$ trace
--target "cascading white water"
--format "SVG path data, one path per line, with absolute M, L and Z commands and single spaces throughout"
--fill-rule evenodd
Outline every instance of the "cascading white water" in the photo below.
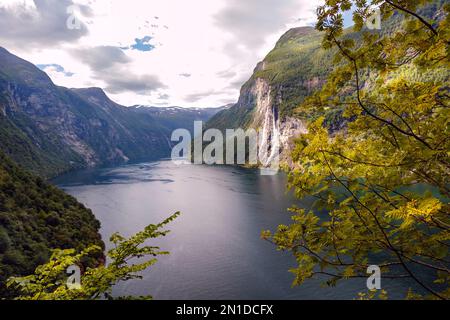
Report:
M 271 93 L 271 87 L 264 79 L 258 78 L 252 88 L 252 93 L 255 98 L 255 115 L 251 127 L 256 128 L 260 128 L 259 133 L 259 147 L 258 156 L 262 167 L 277 169 L 281 161 L 289 162 L 289 152 L 291 148 L 290 142 L 294 137 L 307 132 L 305 125 L 301 120 L 290 117 L 286 117 L 282 122 L 278 114 L 277 106 L 273 103 Z
M 275 107 L 272 107 L 271 112 L 271 116 L 272 120 L 271 125 L 270 146 L 270 154 L 268 158 L 266 163 L 264 165 L 267 167 L 278 167 L 279 163 L 280 149 L 280 139 L 279 120 L 276 116 Z

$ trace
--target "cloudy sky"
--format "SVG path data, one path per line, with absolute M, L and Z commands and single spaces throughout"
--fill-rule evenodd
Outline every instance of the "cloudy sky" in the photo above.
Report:
M 139 104 L 161 106 L 206 107 L 220 106 L 237 100 L 240 87 L 250 76 L 255 66 L 273 47 L 277 39 L 291 27 L 313 25 L 315 21 L 315 9 L 321 0 L 4 0 L 0 0 L 0 46 L 33 63 L 46 72 L 56 84 L 68 87 L 102 87 L 115 102 L 127 105 Z

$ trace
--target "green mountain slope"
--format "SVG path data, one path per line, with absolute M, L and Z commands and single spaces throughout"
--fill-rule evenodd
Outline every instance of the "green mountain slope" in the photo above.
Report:
M 242 87 L 240 98 L 236 105 L 215 115 L 208 123 L 208 127 L 222 129 L 226 128 L 249 127 L 253 120 L 253 115 L 257 103 L 254 90 L 255 84 L 258 79 L 263 79 L 271 89 L 270 94 L 281 118 L 292 115 L 295 108 L 310 94 L 322 86 L 332 67 L 331 58 L 333 53 L 321 49 L 322 34 L 311 27 L 302 27 L 289 30 L 281 37 L 272 51 L 256 67 L 252 76 Z
M 170 136 L 173 129 L 190 125 L 193 120 L 207 120 L 217 111 L 211 109 L 196 112 L 180 110 L 174 114 L 170 108 L 158 112 L 145 108 L 126 107 L 113 103 L 100 88 L 70 89 L 54 85 L 46 74 L 30 63 L 0 47 L 0 149 L 20 165 L 34 173 L 46 177 L 51 177 L 68 170 L 84 167 L 131 161 L 158 159 L 169 156 L 171 148 Z
M 100 225 L 90 210 L 62 191 L 38 178 L 29 174 L 16 165 L 0 151 L 0 297 L 7 294 L 4 285 L 7 278 L 13 275 L 24 275 L 33 272 L 36 266 L 47 261 L 51 248 L 71 248 L 82 249 L 91 244 L 104 245 L 98 232 Z M 102 259 L 101 255 L 96 259 Z
M 205 128 L 215 128 L 220 130 L 242 128 L 253 128 L 260 131 L 262 136 L 269 137 L 279 134 L 281 141 L 281 150 L 282 160 L 288 162 L 293 138 L 305 132 L 308 122 L 318 116 L 324 116 L 326 126 L 332 131 L 340 130 L 346 125 L 342 115 L 342 108 L 338 106 L 325 110 L 306 110 L 302 108 L 302 103 L 322 88 L 335 65 L 334 59 L 335 49 L 329 50 L 322 49 L 322 42 L 323 34 L 311 27 L 301 27 L 289 30 L 281 37 L 271 52 L 257 65 L 251 78 L 242 86 L 238 102 L 230 108 L 218 113 L 208 121 Z M 426 74 L 417 71 L 413 64 L 409 63 L 398 69 L 398 76 L 417 79 L 424 81 L 449 81 L 449 70 L 434 71 Z M 432 20 L 437 20 L 442 17 L 442 7 L 445 1 L 437 0 L 419 10 L 420 14 Z M 397 12 L 387 21 L 383 21 L 383 29 L 372 31 L 390 34 L 402 27 L 402 15 Z M 361 86 L 368 87 L 374 85 L 377 77 L 376 71 L 360 75 Z M 351 27 L 345 31 L 346 36 L 358 43 L 362 33 L 355 33 Z M 354 94 L 354 87 L 349 87 L 346 91 L 340 92 L 342 96 Z M 265 141 L 269 146 L 271 141 Z

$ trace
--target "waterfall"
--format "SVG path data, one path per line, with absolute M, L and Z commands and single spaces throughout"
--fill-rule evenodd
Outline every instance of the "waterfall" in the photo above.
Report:
M 275 108 L 276 107 L 272 107 L 272 130 L 270 142 L 270 155 L 267 160 L 266 166 L 272 167 L 276 166 L 277 168 L 279 164 L 280 142 L 280 137 L 279 122 Z

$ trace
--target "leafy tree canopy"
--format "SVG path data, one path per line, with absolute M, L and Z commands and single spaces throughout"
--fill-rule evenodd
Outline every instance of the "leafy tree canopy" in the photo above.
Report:
M 54 250 L 49 262 L 36 268 L 35 273 L 24 277 L 13 277 L 8 280 L 7 285 L 20 291 L 19 300 L 80 300 L 113 299 L 112 290 L 113 286 L 119 282 L 134 279 L 141 278 L 140 272 L 148 268 L 157 262 L 156 256 L 169 254 L 165 251 L 161 251 L 159 247 L 146 245 L 147 240 L 166 236 L 170 232 L 163 228 L 178 217 L 180 213 L 176 213 L 157 225 L 151 224 L 142 231 L 127 239 L 118 233 L 112 234 L 110 240 L 115 246 L 107 252 L 108 264 L 93 268 L 88 267 L 82 275 L 80 287 L 75 289 L 67 286 L 67 270 L 70 266 L 79 265 L 84 257 L 88 256 L 94 252 L 101 251 L 100 247 L 93 245 L 78 253 L 74 249 Z M 136 299 L 136 297 L 120 297 L 117 299 Z M 144 296 L 139 299 L 151 299 L 151 296 Z
M 392 0 L 353 1 L 347 0 L 326 0 L 324 5 L 318 9 L 318 22 L 316 28 L 324 33 L 323 47 L 337 49 L 335 68 L 322 90 L 307 99 L 301 108 L 317 115 L 329 110 L 340 108 L 347 122 L 346 129 L 330 134 L 323 124 L 323 117 L 318 116 L 309 128 L 309 133 L 298 139 L 293 155 L 297 167 L 289 173 L 289 187 L 293 189 L 298 197 L 314 196 L 317 200 L 313 209 L 291 208 L 294 213 L 291 225 L 281 225 L 275 233 L 264 231 L 262 236 L 276 244 L 280 249 L 292 251 L 299 265 L 291 270 L 295 275 L 295 286 L 316 275 L 325 275 L 327 284 L 333 285 L 339 280 L 367 276 L 366 271 L 370 264 L 380 265 L 383 278 L 407 278 L 414 284 L 405 296 L 409 298 L 448 299 L 450 274 L 448 252 L 450 236 L 449 202 L 449 122 L 450 116 L 449 81 L 450 6 L 442 1 Z M 382 26 L 390 26 L 394 18 L 401 22 L 400 26 L 379 31 L 366 29 L 363 24 L 373 12 L 374 5 L 380 7 Z M 342 13 L 353 9 L 354 31 L 360 35 L 356 42 L 343 27 Z M 373 292 L 361 297 L 374 297 Z

